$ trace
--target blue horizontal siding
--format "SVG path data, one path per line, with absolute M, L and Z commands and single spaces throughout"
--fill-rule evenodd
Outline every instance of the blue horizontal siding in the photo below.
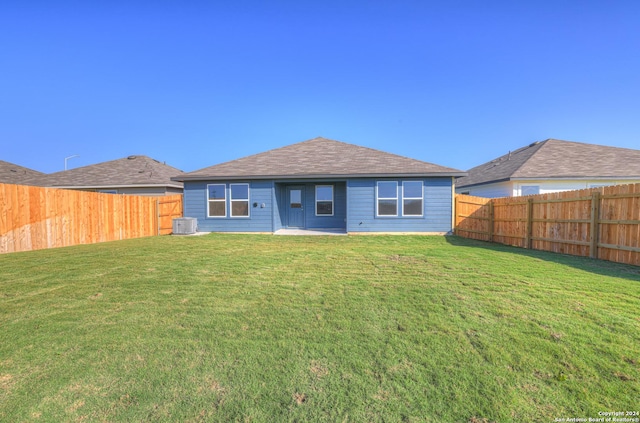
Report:
M 288 226 L 289 199 L 287 197 L 288 187 L 301 187 L 304 191 L 303 199 L 304 227 L 308 229 L 336 228 L 341 229 L 346 229 L 346 183 L 334 181 L 328 182 L 320 181 L 316 183 L 303 182 L 301 183 L 275 183 L 275 197 L 277 200 L 274 207 L 277 211 L 274 215 L 274 227 L 279 228 Z M 332 185 L 334 188 L 333 216 L 316 216 L 315 201 L 315 191 L 317 185 Z
M 280 184 L 275 183 L 272 195 L 272 200 L 273 210 L 272 214 L 273 230 L 274 232 L 284 227 L 284 221 L 285 223 L 283 212 L 285 206 L 281 206 L 281 200 L 280 200 L 283 196 L 284 187 Z
M 452 178 L 426 178 L 424 179 L 352 179 L 347 182 L 348 202 L 348 211 L 347 232 L 449 232 L 452 228 Z M 401 213 L 402 196 L 401 181 L 418 180 L 423 181 L 423 217 L 406 216 L 386 217 L 376 217 L 376 183 L 380 180 L 390 180 L 398 182 L 399 190 L 399 201 L 398 212 Z
M 184 216 L 197 218 L 199 231 L 210 232 L 273 232 L 272 199 L 273 181 L 236 181 L 232 183 L 250 183 L 249 198 L 250 217 L 230 217 L 229 182 L 225 181 L 208 181 L 204 182 L 184 182 Z M 218 183 L 225 184 L 227 188 L 227 218 L 213 218 L 207 217 L 208 202 L 206 189 L 207 184 Z M 253 207 L 256 202 L 258 207 Z M 264 204 L 264 209 L 260 206 Z
M 305 187 L 305 227 L 310 229 L 317 228 L 345 228 L 350 232 L 447 232 L 451 230 L 452 210 L 451 178 L 394 179 L 357 178 L 342 182 L 322 182 L 312 183 L 308 181 L 298 184 Z M 227 191 L 227 218 L 207 218 L 208 202 L 206 188 L 210 183 L 225 183 L 228 192 L 230 181 L 185 182 L 184 193 L 184 216 L 197 218 L 199 231 L 228 232 L 273 232 L 287 225 L 288 200 L 286 196 L 286 184 L 268 181 L 246 181 L 250 186 L 250 218 L 229 217 L 230 201 Z M 377 180 L 396 180 L 401 188 L 402 181 L 419 180 L 423 181 L 423 217 L 375 217 L 376 205 L 376 184 Z M 334 216 L 315 216 L 315 185 L 334 185 Z M 399 188 L 399 213 L 402 205 L 402 190 Z M 257 202 L 257 207 L 252 206 Z
M 342 229 L 346 228 L 346 184 L 341 182 L 325 183 L 320 182 L 316 184 L 306 184 L 305 187 L 306 194 L 305 199 L 305 227 L 311 229 L 317 229 L 338 228 Z M 316 216 L 315 203 L 315 189 L 316 185 L 333 185 L 334 197 L 333 212 L 333 216 Z

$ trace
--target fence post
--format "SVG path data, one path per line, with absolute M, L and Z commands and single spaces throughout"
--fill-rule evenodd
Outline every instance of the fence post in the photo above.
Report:
M 158 237 L 161 233 L 161 223 L 160 210 L 159 199 L 156 199 L 155 203 L 156 215 L 155 225 L 156 227 L 156 233 Z
M 488 228 L 489 242 L 493 242 L 494 234 L 494 214 L 493 199 L 491 199 L 488 204 L 489 206 L 489 219 L 488 223 L 489 227 Z
M 454 193 L 453 208 L 453 217 L 452 221 L 453 227 L 453 232 L 456 236 L 457 234 L 458 220 L 459 200 L 458 195 Z
M 532 237 L 533 215 L 533 199 L 529 198 L 527 201 L 527 212 L 526 231 L 525 244 L 525 248 L 530 249 L 532 248 Z
M 600 198 L 600 192 L 595 190 L 592 194 L 591 207 L 590 237 L 590 258 L 598 258 L 598 244 L 599 232 Z

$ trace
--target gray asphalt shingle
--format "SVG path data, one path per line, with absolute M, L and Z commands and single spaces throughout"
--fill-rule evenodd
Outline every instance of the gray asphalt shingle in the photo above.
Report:
M 313 139 L 234 160 L 181 175 L 174 180 L 233 179 L 245 178 L 250 179 L 285 178 L 300 177 L 304 178 L 317 177 L 358 177 L 387 175 L 454 176 L 465 175 L 462 171 L 373 149 L 319 137 Z
M 8 162 L 0 160 L 0 183 L 13 184 L 22 184 L 35 177 L 39 176 L 44 175 L 44 173 Z
M 115 160 L 53 173 L 33 178 L 28 181 L 30 185 L 34 185 L 50 187 L 104 187 L 127 186 L 168 186 L 182 188 L 182 183 L 171 180 L 172 177 L 182 174 L 182 171 L 146 156 L 138 155 Z
M 532 178 L 539 179 L 562 178 L 640 178 L 640 150 L 614 147 L 551 139 L 543 141 L 534 143 L 504 155 L 496 159 L 473 168 L 468 171 L 468 176 L 458 179 L 456 183 L 457 187 L 461 187 L 507 180 L 513 178 Z

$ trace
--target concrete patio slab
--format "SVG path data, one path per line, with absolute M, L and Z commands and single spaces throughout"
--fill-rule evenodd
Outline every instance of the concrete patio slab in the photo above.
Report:
M 280 229 L 275 232 L 274 235 L 290 235 L 294 236 L 299 235 L 311 235 L 315 236 L 319 235 L 332 236 L 347 235 L 346 231 L 338 229 L 315 229 L 311 230 L 307 229 Z

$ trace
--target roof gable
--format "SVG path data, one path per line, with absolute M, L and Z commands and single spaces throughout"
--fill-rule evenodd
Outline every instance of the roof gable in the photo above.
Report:
M 163 186 L 182 187 L 181 183 L 176 182 L 170 179 L 184 172 L 146 156 L 138 155 L 58 172 L 41 176 L 31 181 L 33 185 L 52 187 L 87 187 L 85 188 L 140 186 Z
M 31 169 L 8 162 L 0 160 L 0 183 L 16 184 L 20 184 L 25 183 L 34 177 L 44 175 L 44 173 Z
M 223 163 L 181 175 L 174 180 L 199 180 L 219 178 L 230 179 L 255 179 L 333 177 L 387 175 L 424 175 L 461 176 L 465 172 L 373 149 L 319 137 L 309 140 Z
M 640 177 L 640 150 L 622 148 L 550 139 L 546 141 L 535 155 L 534 155 L 514 173 L 512 177 L 536 177 L 542 175 L 550 177 Z
M 469 170 L 469 176 L 457 180 L 457 186 L 461 187 L 508 180 L 515 178 L 540 179 L 555 178 L 640 178 L 640 150 L 622 148 L 551 139 L 543 141 L 534 143 L 476 167 Z

